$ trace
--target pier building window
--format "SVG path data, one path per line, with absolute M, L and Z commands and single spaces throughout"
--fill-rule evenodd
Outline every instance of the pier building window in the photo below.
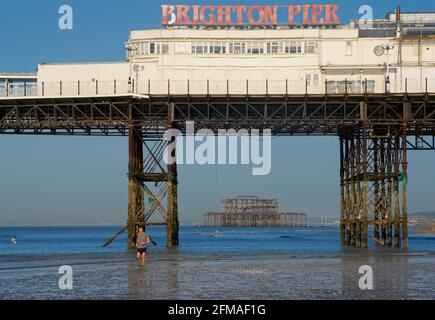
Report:
M 131 49 L 128 51 L 131 51 L 131 55 L 136 56 L 142 56 L 147 54 L 148 52 L 147 43 L 145 42 L 138 42 L 131 44 Z
M 140 56 L 142 56 L 147 54 L 147 48 L 146 48 L 147 46 L 145 42 L 140 42 L 136 44 L 136 54 Z
M 345 50 L 345 55 L 348 56 L 352 56 L 353 52 L 352 42 L 351 41 L 347 41 L 346 43 Z
M 318 87 L 319 85 L 319 74 L 307 74 L 306 77 L 307 81 L 307 85 L 310 86 Z
M 196 54 L 196 43 L 192 43 L 191 48 L 191 52 L 192 54 Z
M 131 55 L 134 56 L 139 55 L 139 45 L 137 42 L 136 44 L 132 44 L 131 47 L 131 51 L 127 47 L 127 55 Z
M 305 42 L 304 53 L 307 54 L 313 54 L 317 53 L 318 49 L 318 44 L 315 42 Z
M 175 52 L 178 54 L 187 54 L 189 53 L 189 49 L 187 44 L 185 43 L 177 43 L 175 47 Z
M 162 43 L 161 46 L 161 53 L 164 54 L 169 54 L 169 44 L 167 43 Z
M 149 54 L 169 54 L 169 43 L 150 42 L 149 45 Z
M 192 44 L 192 53 L 195 54 L 207 54 L 208 52 L 208 43 L 206 42 L 196 42 Z
M 153 42 L 149 44 L 149 53 L 152 54 L 156 54 L 156 43 Z
M 271 54 L 269 55 L 288 54 L 317 54 L 319 50 L 319 46 L 318 42 L 314 41 L 286 40 L 285 39 L 277 41 L 230 41 L 226 42 L 222 41 L 204 41 L 182 42 L 174 42 L 172 50 L 177 54 L 213 54 L 217 55 L 226 54 L 241 55 L 245 54 L 254 55 Z M 149 41 L 151 42 L 138 42 L 132 45 L 133 50 L 132 54 L 140 56 L 146 55 L 167 54 L 171 53 L 171 42 Z M 346 49 L 346 55 L 353 55 L 353 42 L 349 41 L 345 43 Z
M 282 42 L 268 42 L 267 45 L 267 53 L 270 54 L 279 54 L 283 51 L 281 49 L 282 47 Z
M 288 54 L 301 54 L 302 52 L 302 43 L 299 41 L 291 41 L 285 43 L 285 53 Z
M 248 48 L 247 50 L 248 54 L 264 54 L 264 44 L 261 42 L 249 42 L 248 44 Z
M 232 41 L 229 45 L 229 53 L 232 54 L 246 54 L 246 43 L 244 42 L 236 42 L 232 43 Z
M 210 54 L 225 54 L 226 52 L 226 43 L 220 42 L 210 42 L 210 51 L 209 49 Z

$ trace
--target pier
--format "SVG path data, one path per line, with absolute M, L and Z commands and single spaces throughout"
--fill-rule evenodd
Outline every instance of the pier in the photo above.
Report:
M 127 221 L 130 248 L 132 247 L 137 227 L 147 224 L 152 215 L 159 215 L 167 228 L 167 246 L 172 247 L 179 245 L 178 187 L 177 164 L 166 166 L 163 161 L 165 147 L 168 142 L 163 139 L 163 132 L 169 128 L 184 130 L 186 121 L 194 121 L 197 128 L 219 129 L 270 128 L 274 136 L 336 136 L 340 141 L 340 167 L 341 203 L 341 243 L 365 248 L 368 244 L 368 228 L 374 227 L 375 245 L 402 247 L 408 247 L 407 216 L 408 212 L 407 191 L 408 169 L 407 154 L 408 150 L 435 150 L 435 94 L 427 92 L 419 93 L 308 94 L 291 94 L 285 93 L 278 95 L 259 94 L 231 95 L 170 95 L 142 95 L 132 94 L 116 95 L 29 97 L 10 97 L 0 98 L 0 135 L 126 136 L 129 141 L 129 199 Z
M 307 215 L 303 213 L 283 212 L 279 212 L 278 201 L 275 199 L 262 199 L 256 196 L 239 196 L 233 199 L 226 199 L 221 202 L 221 212 L 209 212 L 204 215 L 204 226 L 213 227 L 306 227 L 308 224 Z

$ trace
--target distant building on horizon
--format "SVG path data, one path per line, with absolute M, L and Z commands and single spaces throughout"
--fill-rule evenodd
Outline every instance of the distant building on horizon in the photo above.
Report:
M 275 199 L 262 199 L 256 196 L 239 196 L 233 199 L 225 199 L 221 201 L 221 212 L 209 212 L 204 214 L 204 226 L 211 227 L 308 227 L 308 219 L 306 213 L 283 212 L 279 212 L 278 201 Z
M 409 221 L 410 223 L 417 222 L 435 222 L 435 211 L 431 212 L 424 212 L 414 213 L 409 215 Z

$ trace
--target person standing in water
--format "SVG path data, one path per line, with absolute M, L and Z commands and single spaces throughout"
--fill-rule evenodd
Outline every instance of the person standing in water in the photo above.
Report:
M 136 244 L 137 250 L 137 258 L 141 260 L 142 265 L 144 265 L 146 256 L 147 254 L 147 247 L 151 241 L 148 235 L 144 232 L 144 228 L 140 226 L 139 231 L 137 238 Z

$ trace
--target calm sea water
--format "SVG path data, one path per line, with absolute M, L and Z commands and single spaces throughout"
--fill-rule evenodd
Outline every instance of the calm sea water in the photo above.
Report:
M 150 255 L 144 268 L 137 263 L 134 252 L 126 250 L 126 234 L 122 235 L 108 248 L 102 248 L 102 244 L 121 228 L 119 227 L 33 227 L 29 228 L 0 228 L 0 299 L 380 299 L 435 299 L 435 236 L 410 235 L 410 246 L 409 250 L 372 248 L 366 250 L 339 246 L 339 228 L 316 228 L 296 229 L 262 228 L 256 229 L 183 227 L 180 232 L 181 244 L 179 248 L 172 250 L 165 249 L 165 229 L 161 227 L 150 227 L 147 231 L 159 245 L 150 248 Z M 58 270 L 61 265 L 70 265 L 74 272 L 74 289 L 69 291 L 60 290 L 58 284 L 59 277 Z M 374 290 L 362 290 L 358 287 L 359 269 L 363 265 L 371 265 L 374 275 Z M 14 245 L 9 241 L 12 235 L 16 236 L 18 244 Z

